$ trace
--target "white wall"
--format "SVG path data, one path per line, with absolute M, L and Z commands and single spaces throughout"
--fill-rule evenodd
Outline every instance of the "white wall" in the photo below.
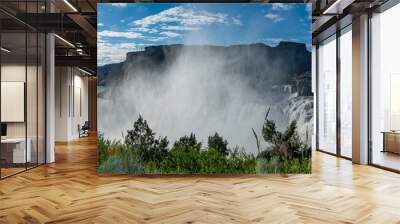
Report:
M 68 94 L 70 81 L 68 74 L 70 69 L 66 67 L 56 67 L 55 70 L 55 128 L 55 141 L 64 141 L 68 140 L 68 106 L 69 108 L 68 102 L 69 98 Z
M 86 76 L 82 76 L 82 73 L 79 73 L 79 75 L 75 75 L 77 70 L 75 70 L 74 81 L 73 86 L 74 84 L 74 93 L 72 93 L 76 95 L 73 96 L 74 100 L 74 108 L 71 109 L 76 111 L 73 114 L 71 126 L 72 127 L 71 131 L 71 135 L 75 137 L 79 136 L 77 125 L 78 127 L 78 124 L 83 125 L 85 121 L 88 121 L 88 77 Z M 77 101 L 81 101 L 80 103 Z
M 78 125 L 83 125 L 88 119 L 88 78 L 81 72 L 78 69 L 70 67 L 56 67 L 56 76 L 55 107 L 55 120 L 56 125 L 55 138 L 56 141 L 67 141 L 79 138 Z M 79 105 L 81 105 L 81 112 L 80 114 Z M 78 102 L 80 98 L 81 103 Z M 78 97 L 80 93 L 81 97 Z

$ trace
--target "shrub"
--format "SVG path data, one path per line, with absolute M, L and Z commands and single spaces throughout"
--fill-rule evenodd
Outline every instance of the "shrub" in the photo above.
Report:
M 102 162 L 106 160 L 107 143 L 105 141 L 104 136 L 103 134 L 99 134 L 97 144 L 97 165 L 99 166 Z
M 256 168 L 256 173 L 259 174 L 281 173 L 289 174 L 290 173 L 311 173 L 311 160 L 309 159 L 305 159 L 303 160 L 297 159 L 281 161 L 278 157 L 273 157 L 269 160 L 262 158 L 257 159 Z
M 160 170 L 160 162 L 150 161 L 149 161 L 144 164 L 144 173 L 147 174 L 161 174 L 162 172 Z
M 269 147 L 264 150 L 261 149 L 260 140 L 254 130 L 252 130 L 257 142 L 257 148 L 258 152 L 257 157 L 250 153 L 246 153 L 244 149 L 239 150 L 238 146 L 231 151 L 228 147 L 228 142 L 221 136 L 217 133 L 208 137 L 208 148 L 203 151 L 201 149 L 201 143 L 197 141 L 195 134 L 185 135 L 175 142 L 170 150 L 168 148 L 169 142 L 166 137 L 157 139 L 145 120 L 140 116 L 133 126 L 133 130 L 128 130 L 123 143 L 119 141 L 110 141 L 100 134 L 98 140 L 98 171 L 108 173 L 145 174 L 251 174 L 256 173 L 260 174 L 275 173 L 311 173 L 311 148 L 301 142 L 297 134 L 297 127 L 295 122 L 291 123 L 286 131 L 282 133 L 276 130 L 275 123 L 267 119 L 268 111 L 262 131 L 262 135 L 264 140 L 269 143 Z
M 137 149 L 136 148 L 131 146 L 124 149 L 125 150 L 121 152 L 124 164 L 124 165 L 126 168 L 128 174 L 141 174 L 145 173 L 145 169 L 143 163 L 140 159 L 140 155 Z
M 209 148 L 208 150 L 201 153 L 200 164 L 201 164 L 201 168 L 200 172 L 202 173 L 211 174 L 224 173 L 229 172 L 227 158 L 221 153 L 217 150 L 212 148 Z
M 264 158 L 257 159 L 256 166 L 256 173 L 259 174 L 278 173 L 280 172 L 280 166 L 281 162 L 278 157 L 274 157 L 269 160 Z
M 247 154 L 244 150 L 244 149 L 240 150 L 236 147 L 230 154 L 227 161 L 228 161 L 228 167 L 227 169 L 229 173 L 236 174 L 254 174 L 255 172 L 256 161 L 255 157 L 251 154 Z
M 107 139 L 104 138 L 103 134 L 100 134 L 98 140 L 98 152 L 97 150 L 98 157 L 97 155 L 98 167 L 112 155 L 119 154 L 124 146 L 124 145 L 119 142 L 121 141 L 111 141 Z
M 291 159 L 298 154 L 297 151 L 301 148 L 303 144 L 298 136 L 297 131 L 297 125 L 296 121 L 292 121 L 284 132 L 279 132 L 276 128 L 275 122 L 268 119 L 268 115 L 270 110 L 268 108 L 262 130 L 262 135 L 265 141 L 269 143 L 271 147 L 269 151 L 274 151 L 274 154 L 278 155 L 281 160 Z
M 180 145 L 175 145 L 171 151 L 168 154 L 162 161 L 160 165 L 160 172 L 163 173 L 189 174 L 196 173 L 200 173 L 200 163 L 199 165 L 200 157 L 200 152 L 194 149 L 188 150 Z
M 280 173 L 311 173 L 311 160 L 309 159 L 299 160 L 301 159 L 295 159 L 291 161 L 284 161 L 282 164 Z
M 256 172 L 259 173 L 311 173 L 311 147 L 303 143 L 300 139 L 297 132 L 297 126 L 296 121 L 292 121 L 284 132 L 279 132 L 277 129 L 274 121 L 268 119 L 269 110 L 268 108 L 262 130 L 262 135 L 265 142 L 269 143 L 269 147 L 262 151 L 257 155 Z M 257 142 L 258 147 L 260 144 L 259 140 L 254 130 L 253 133 Z
M 103 136 L 100 136 L 98 146 L 98 172 L 118 173 L 137 174 L 144 173 L 144 169 L 137 149 L 133 146 L 123 144 L 118 141 L 113 141 L 105 140 Z
M 128 173 L 128 172 L 120 156 L 112 155 L 114 156 L 111 156 L 99 165 L 98 170 L 98 172 L 103 173 L 125 174 Z

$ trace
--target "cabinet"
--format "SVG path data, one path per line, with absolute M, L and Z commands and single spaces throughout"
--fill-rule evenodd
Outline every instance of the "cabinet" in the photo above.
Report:
M 400 154 L 400 132 L 382 132 L 383 134 L 383 152 L 390 152 L 398 154 Z

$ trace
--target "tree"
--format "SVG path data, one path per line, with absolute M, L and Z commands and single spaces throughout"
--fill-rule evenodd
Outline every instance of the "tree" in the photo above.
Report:
M 156 140 L 152 148 L 151 149 L 149 157 L 154 161 L 159 162 L 161 162 L 164 157 L 168 154 L 168 148 L 169 142 L 166 136 L 162 138 L 160 136 L 160 138 Z
M 143 119 L 141 115 L 139 115 L 139 118 L 134 122 L 133 129 L 129 130 L 127 130 L 127 134 L 125 137 L 125 144 L 129 145 L 138 146 L 141 148 L 145 149 L 149 149 L 154 143 L 155 141 L 155 137 L 154 139 L 155 134 L 150 128 L 148 125 L 147 121 Z
M 213 136 L 209 136 L 208 139 L 208 148 L 211 148 L 216 150 L 226 156 L 227 155 L 229 154 L 229 150 L 227 146 L 228 144 L 227 140 L 225 140 L 216 132 Z
M 195 134 L 192 133 L 188 136 L 186 135 L 182 137 L 177 141 L 174 144 L 173 148 L 178 149 L 185 151 L 195 150 L 200 151 L 201 145 L 201 143 L 197 142 L 197 140 Z
M 133 129 L 127 130 L 127 134 L 125 137 L 125 144 L 133 148 L 138 150 L 142 161 L 148 161 L 152 160 L 153 161 L 160 162 L 164 156 L 168 153 L 168 148 L 169 140 L 165 137 L 156 139 L 155 134 L 148 125 L 147 121 L 143 119 L 143 117 L 139 114 L 139 118 L 134 122 Z

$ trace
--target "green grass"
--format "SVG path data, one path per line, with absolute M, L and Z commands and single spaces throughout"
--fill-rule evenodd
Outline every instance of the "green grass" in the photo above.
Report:
M 311 161 L 310 159 L 306 159 L 302 160 L 296 159 L 285 161 L 280 161 L 276 158 L 274 158 L 269 161 L 265 159 L 259 159 L 257 160 L 256 169 L 256 173 L 259 174 L 272 174 L 276 173 L 291 174 L 302 173 L 307 174 L 311 173 Z

